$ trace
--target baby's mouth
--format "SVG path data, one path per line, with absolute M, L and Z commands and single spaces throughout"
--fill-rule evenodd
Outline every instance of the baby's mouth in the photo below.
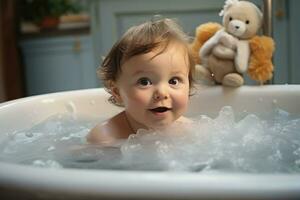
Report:
M 171 108 L 165 107 L 158 107 L 156 108 L 150 109 L 150 111 L 157 113 L 163 113 L 167 111 L 171 110 Z

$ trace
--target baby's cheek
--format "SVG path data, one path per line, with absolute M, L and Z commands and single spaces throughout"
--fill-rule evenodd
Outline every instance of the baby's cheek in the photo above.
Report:
M 187 109 L 189 99 L 188 94 L 189 93 L 183 92 L 178 94 L 175 97 L 175 102 L 177 107 L 183 109 Z
M 188 97 L 184 96 L 186 97 L 184 99 L 183 97 L 180 103 L 181 107 L 185 110 L 187 109 L 188 103 Z
M 137 105 L 137 104 L 139 105 L 143 105 L 148 104 L 149 98 L 148 100 L 148 95 L 144 93 L 140 92 L 136 92 L 131 94 L 130 94 L 129 98 L 131 99 L 131 103 Z

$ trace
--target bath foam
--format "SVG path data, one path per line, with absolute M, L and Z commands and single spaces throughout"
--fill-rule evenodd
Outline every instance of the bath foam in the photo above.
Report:
M 126 140 L 121 140 L 113 146 L 109 147 L 86 144 L 85 137 L 91 127 L 95 125 L 96 121 L 86 121 L 82 119 L 75 118 L 71 115 L 55 115 L 26 130 L 10 133 L 6 140 L 1 142 L 0 160 L 8 162 L 17 163 L 39 167 L 60 168 L 108 169 L 123 170 L 155 170 L 188 171 L 202 173 L 225 173 L 229 172 L 262 173 L 300 173 L 300 137 L 298 133 L 300 129 L 300 117 L 291 114 L 278 108 L 274 108 L 270 113 L 253 114 L 247 112 L 237 113 L 229 106 L 225 106 L 220 111 L 217 117 L 213 118 L 205 115 L 194 116 L 190 124 L 175 124 L 163 131 L 139 130 L 137 134 L 133 134 Z
M 235 119 L 234 112 L 231 107 L 223 107 L 218 116 L 214 119 L 208 117 L 204 115 L 194 118 L 194 122 L 184 127 L 175 126 L 163 132 L 151 132 L 143 130 L 132 136 L 122 145 L 121 149 L 126 162 L 149 167 L 166 170 L 177 170 L 198 171 L 203 173 L 226 172 L 269 173 L 300 173 L 299 159 L 300 145 L 300 136 L 298 133 L 300 129 L 300 119 L 282 110 L 278 109 L 273 110 L 272 113 L 264 113 L 265 119 L 261 118 L 257 115 L 244 113 L 239 119 Z

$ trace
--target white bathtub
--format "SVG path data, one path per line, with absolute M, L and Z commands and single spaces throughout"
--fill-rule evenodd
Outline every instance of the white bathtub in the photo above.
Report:
M 0 162 L 0 193 L 1 199 L 63 199 L 144 199 L 300 199 L 300 175 L 278 174 L 262 174 L 258 175 L 248 174 L 234 174 L 214 175 L 183 172 L 158 172 L 93 170 L 71 169 L 46 169 Z M 0 140 L 6 137 L 5 133 L 30 127 L 35 123 L 57 113 L 70 111 L 82 116 L 94 118 L 98 116 L 109 117 L 120 110 L 105 101 L 109 95 L 101 89 L 91 89 L 50 94 L 26 98 L 0 104 Z M 235 111 L 267 111 L 277 106 L 290 112 L 300 114 L 300 85 L 274 85 L 270 86 L 245 86 L 235 89 L 218 87 L 206 88 L 197 91 L 197 94 L 192 97 L 188 115 L 201 114 L 209 114 L 213 115 L 225 105 L 232 105 Z

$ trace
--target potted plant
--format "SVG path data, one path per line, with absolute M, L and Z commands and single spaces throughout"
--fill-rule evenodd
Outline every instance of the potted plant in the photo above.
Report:
M 21 6 L 21 16 L 24 21 L 28 21 L 32 22 L 36 24 L 42 29 L 47 29 L 56 28 L 59 22 L 59 17 L 62 15 L 69 13 L 78 13 L 80 10 L 80 6 L 73 1 L 67 0 L 23 0 Z

